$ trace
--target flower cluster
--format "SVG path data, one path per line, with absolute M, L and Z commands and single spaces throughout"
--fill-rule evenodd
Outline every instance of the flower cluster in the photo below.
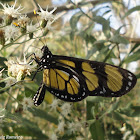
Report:
M 24 112 L 25 111 L 29 108 L 33 107 L 33 102 L 31 97 L 24 97 L 22 102 L 21 103 L 23 107 Z
M 7 62 L 5 62 L 8 67 L 8 75 L 11 77 L 15 77 L 13 78 L 17 79 L 17 81 L 23 80 L 25 77 L 26 76 L 32 74 L 30 73 L 36 70 L 36 66 L 38 65 L 31 65 L 33 61 L 29 62 L 27 61 L 25 55 L 24 57 L 24 61 L 20 61 L 18 58 L 17 61 L 11 60 L 10 60 Z
M 17 16 L 21 15 L 20 11 L 24 10 L 23 9 L 20 5 L 17 9 L 15 8 L 17 0 L 15 0 L 15 1 L 14 5 L 10 7 L 7 3 L 7 5 L 5 4 L 0 3 L 3 7 L 4 9 L 3 10 L 4 14 L 10 16 L 14 18 L 19 17 Z
M 0 27 L 0 43 L 1 45 L 5 45 L 6 41 L 11 41 L 16 40 L 16 37 L 18 37 L 23 34 L 29 34 L 29 37 L 32 38 L 33 38 L 33 32 L 37 31 L 37 28 L 40 28 L 40 22 L 37 26 L 37 24 L 33 25 L 32 22 L 29 17 L 27 17 L 26 13 L 25 15 L 20 12 L 24 9 L 21 5 L 16 8 L 16 6 L 17 0 L 15 0 L 15 3 L 11 6 L 7 4 L 4 4 L 0 3 L 0 4 L 3 8 L 3 10 L 2 10 L 4 14 L 3 20 L 3 24 L 0 25 L 3 27 Z M 48 6 L 44 11 L 39 4 L 40 12 L 34 13 L 37 14 L 38 14 L 42 20 L 41 27 L 46 28 L 45 30 L 44 28 L 44 34 L 50 30 L 52 30 L 52 24 L 61 16 L 55 15 L 53 15 L 53 14 L 56 9 L 56 7 L 50 11 L 48 11 Z M 14 18 L 16 18 L 18 19 L 17 23 L 14 22 Z M 15 25 L 18 26 L 18 27 L 13 26 Z M 19 26 L 21 28 L 18 28 Z
M 70 115 L 72 105 L 69 103 L 64 103 L 60 108 L 60 109 L 59 108 L 60 102 L 58 99 L 54 99 L 51 105 L 50 106 L 51 110 L 55 110 L 56 112 L 57 109 L 60 110 L 62 114 L 62 115 L 66 117 L 69 113 Z
M 50 137 L 50 139 L 55 139 L 57 140 L 58 138 L 57 139 L 58 135 L 60 135 L 62 135 L 61 136 L 65 134 L 69 135 L 78 134 L 80 133 L 78 132 L 81 132 L 82 127 L 83 129 L 83 124 L 77 120 L 78 121 L 72 121 L 71 114 L 72 108 L 72 104 L 67 102 L 63 102 L 58 99 L 54 99 L 51 105 L 49 105 L 50 107 L 51 112 L 53 110 L 57 111 L 60 115 L 61 113 L 60 119 L 59 117 L 59 121 L 56 131 L 55 129 L 55 133 L 53 133 Z M 82 140 L 83 138 L 79 136 L 80 137 L 75 138 L 78 140 Z M 69 118 L 69 116 L 70 117 L 70 121 Z M 58 134 L 57 136 L 56 134 L 57 134 Z M 65 119 L 66 118 L 68 119 Z

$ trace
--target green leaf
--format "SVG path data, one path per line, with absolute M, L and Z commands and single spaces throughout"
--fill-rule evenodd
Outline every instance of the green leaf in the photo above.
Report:
M 99 41 L 95 41 L 94 44 L 95 45 L 102 45 L 106 42 L 108 41 L 105 40 L 97 40 Z
M 129 104 L 127 107 L 120 110 L 119 113 L 123 114 L 129 117 L 136 117 L 140 116 L 140 106 L 134 106 L 133 104 Z
M 140 73 L 136 75 L 137 79 L 139 79 L 140 77 Z
M 113 119 L 120 121 L 122 121 L 124 123 L 128 120 L 122 116 L 119 112 L 115 111 L 112 112 L 112 113 L 107 116 L 112 117 L 113 115 Z
M 120 34 L 120 30 L 127 25 L 123 25 L 119 27 L 114 33 L 114 35 L 119 35 Z
M 93 107 L 94 103 L 98 103 L 103 101 L 105 99 L 103 97 L 99 97 L 89 96 L 85 99 L 88 101 L 89 104 L 90 102 Z
M 138 50 L 129 56 L 125 59 L 124 58 L 123 62 L 128 63 L 133 62 L 131 61 L 136 61 L 140 59 L 140 49 L 138 49 Z
M 92 32 L 92 30 L 95 24 L 92 22 L 88 24 L 88 27 L 83 30 L 83 34 L 86 34 L 91 36 Z
M 93 17 L 93 21 L 94 21 L 102 25 L 103 27 L 103 32 L 108 39 L 110 36 L 110 28 L 109 23 L 110 25 L 109 21 L 104 18 L 100 16 L 95 16 L 97 17 Z
M 104 130 L 103 125 L 100 120 L 95 120 L 97 121 L 90 126 L 90 130 L 93 140 L 104 140 L 105 139 L 104 134 Z
M 73 41 L 74 40 L 74 36 L 75 32 L 72 30 L 70 33 L 70 40 Z
M 94 36 L 86 34 L 85 38 L 86 44 L 90 43 L 93 44 L 96 40 Z
M 121 36 L 117 34 L 117 35 L 112 36 L 109 40 L 110 41 L 114 43 L 120 44 L 120 43 L 124 44 L 128 44 L 130 42 L 128 40 Z
M 48 112 L 40 109 L 34 108 L 34 110 L 29 109 L 31 110 L 30 111 L 33 115 L 34 116 L 41 118 L 42 118 L 57 125 L 58 123 L 58 122 L 57 118 L 52 116 L 47 113 Z
M 30 95 L 34 95 L 36 93 L 39 86 L 37 84 L 33 83 L 25 83 L 25 95 L 29 97 Z
M 121 18 L 123 19 L 132 13 L 136 11 L 140 11 L 140 6 L 137 6 L 133 8 L 129 10 L 128 10 L 124 16 L 124 17 Z
M 118 108 L 120 101 L 121 100 L 118 100 L 114 103 L 113 103 L 107 111 L 107 113 L 110 113 Z
M 70 22 L 70 27 L 71 25 L 72 30 L 76 30 L 77 28 L 77 23 L 82 15 L 81 11 L 79 12 L 78 12 L 71 17 Z
M 104 128 L 102 123 L 101 122 L 103 121 L 99 120 L 96 120 L 95 122 L 91 124 L 89 129 L 92 137 L 94 140 L 104 140 L 104 129 L 102 128 Z M 91 102 L 94 100 L 87 100 L 87 120 L 93 120 L 94 119 L 95 116 L 96 118 L 96 113 L 97 115 L 99 110 L 98 109 L 98 104 L 94 103 L 96 102 Z M 94 107 L 94 111 L 93 109 Z M 94 114 L 94 117 L 93 116 Z
M 90 49 L 87 54 L 86 59 L 89 59 L 95 52 L 96 54 L 97 49 L 98 48 L 94 47 Z
M 138 48 L 140 45 L 140 43 L 136 43 L 132 48 L 129 53 L 130 55 L 133 51 L 134 53 L 134 50 Z
M 42 130 L 40 130 L 39 126 L 35 123 L 31 121 L 24 118 L 22 118 L 23 124 L 24 125 L 20 125 L 18 128 L 16 123 L 15 125 L 14 123 L 14 127 L 12 127 L 14 132 L 15 132 L 20 136 L 31 136 L 35 139 L 48 139 L 48 138 L 44 133 L 43 135 Z

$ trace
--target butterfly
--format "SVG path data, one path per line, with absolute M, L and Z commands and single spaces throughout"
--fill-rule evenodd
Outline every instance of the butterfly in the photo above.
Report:
M 135 85 L 137 81 L 137 79 L 135 75 L 129 71 L 125 69 L 109 64 L 101 62 L 94 61 L 65 56 L 59 55 L 53 55 L 47 46 L 43 46 L 41 50 L 42 52 L 42 56 L 41 58 L 37 58 L 34 53 L 34 59 L 38 65 L 38 69 L 36 73 L 41 70 L 42 71 L 43 69 L 43 79 L 41 84 L 39 88 L 33 98 L 35 107 L 36 106 L 40 105 L 43 101 L 45 96 L 46 89 L 47 90 L 55 96 L 60 99 L 64 101 L 73 102 L 77 102 L 82 100 L 88 96 L 93 96 L 114 97 L 119 97 L 129 92 Z

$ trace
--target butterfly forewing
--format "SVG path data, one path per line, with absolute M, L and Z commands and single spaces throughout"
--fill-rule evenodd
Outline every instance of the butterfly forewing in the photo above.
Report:
M 88 95 L 92 96 L 96 96 L 113 97 L 119 97 L 129 92 L 135 85 L 137 80 L 135 75 L 130 72 L 129 71 L 116 66 L 107 64 L 105 63 L 90 61 L 89 64 L 95 71 L 95 73 L 99 79 L 99 88 L 98 88 L 96 93 L 92 92 Z
M 84 81 L 85 86 L 84 86 L 86 90 L 85 91 L 88 95 L 93 96 L 115 97 L 118 97 L 123 95 L 129 92 L 135 85 L 137 80 L 135 75 L 127 70 L 121 68 L 116 66 L 105 63 L 94 61 L 87 60 L 70 57 L 62 56 L 55 56 L 57 61 L 58 65 L 62 65 L 63 67 L 67 67 L 70 69 L 71 69 L 77 73 Z

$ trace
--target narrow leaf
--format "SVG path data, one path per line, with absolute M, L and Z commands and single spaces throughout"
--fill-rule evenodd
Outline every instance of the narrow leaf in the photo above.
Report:
M 124 17 L 121 18 L 123 19 L 132 13 L 136 11 L 140 11 L 140 6 L 137 6 L 129 10 L 128 11 L 124 16 Z

